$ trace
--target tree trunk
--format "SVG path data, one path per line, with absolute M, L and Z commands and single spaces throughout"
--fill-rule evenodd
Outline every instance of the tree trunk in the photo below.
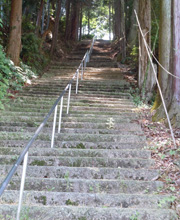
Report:
M 170 0 L 161 0 L 160 9 L 159 38 L 159 61 L 165 69 L 171 72 L 172 72 L 172 30 L 171 25 L 172 9 L 171 4 L 172 6 L 172 1 Z M 164 99 L 167 107 L 168 107 L 171 101 L 172 97 L 172 77 L 169 75 L 159 66 L 159 71 L 158 78 L 161 88 Z M 154 117 L 156 120 L 164 117 L 164 112 L 159 92 L 158 92 L 156 96 L 156 99 L 154 104 L 153 109 L 157 109 L 160 106 Z
M 180 78 L 180 1 L 178 0 L 174 0 L 173 3 L 173 74 L 178 77 Z M 180 127 L 180 79 L 174 78 L 173 79 L 173 96 L 171 104 L 169 108 L 169 112 L 173 125 L 177 127 Z
M 22 0 L 13 0 L 11 3 L 11 8 L 10 25 L 10 33 L 8 46 L 7 51 L 7 56 L 9 56 L 14 63 L 15 65 L 19 65 L 19 59 L 21 48 L 21 35 L 22 17 Z
M 48 30 L 50 21 L 50 0 L 47 0 L 47 12 L 48 10 L 47 23 L 46 30 Z
M 120 8 L 121 4 L 120 0 L 114 0 L 114 2 L 115 16 L 114 14 L 115 19 L 114 26 L 115 24 L 114 30 L 114 34 L 115 34 L 114 38 L 119 40 L 120 36 L 120 25 L 121 15 L 120 10 L 121 12 Z
M 43 35 L 44 31 L 44 25 L 45 11 L 45 5 L 43 5 L 42 18 L 41 31 L 41 35 Z
M 151 79 L 153 73 L 151 72 L 148 64 L 149 62 L 148 56 L 144 43 L 142 36 L 139 33 L 139 65 L 138 82 L 138 86 L 141 91 L 149 92 L 150 89 L 146 83 L 147 83 L 147 78 L 149 78 Z M 147 43 L 151 48 L 151 1 L 149 0 L 139 0 L 139 19 L 143 33 L 145 37 Z
M 124 13 L 125 15 L 124 10 L 124 0 L 120 0 L 120 4 L 121 2 L 120 6 L 121 10 L 120 14 L 121 18 L 120 23 L 120 48 L 122 56 L 122 60 L 124 60 L 126 57 L 126 43 L 125 28 L 125 17 Z
M 109 1 L 109 40 L 111 40 L 111 28 L 112 30 L 111 23 L 111 4 L 110 0 Z
M 61 9 L 61 1 L 63 0 L 58 0 L 57 5 L 57 11 L 56 15 L 54 28 L 53 33 L 53 37 L 51 46 L 50 55 L 52 56 L 54 51 L 57 44 L 58 33 L 59 27 L 59 21 Z
M 82 4 L 81 2 L 80 15 L 79 23 L 80 29 L 79 36 L 79 40 L 81 40 L 82 36 L 82 19 L 83 15 L 82 8 Z
M 88 9 L 88 36 L 90 33 L 90 9 Z
M 137 37 L 138 35 L 136 23 L 136 19 L 134 11 L 135 9 L 138 15 L 139 9 L 139 0 L 134 0 L 133 5 L 132 14 L 130 19 L 131 19 L 130 23 L 130 27 L 129 32 L 127 39 L 128 45 L 131 47 L 129 48 L 133 48 L 134 45 L 137 45 Z
M 38 14 L 36 24 L 36 34 L 39 34 L 40 27 L 41 25 L 40 26 L 41 22 L 41 19 L 44 5 L 44 0 L 41 0 L 40 8 Z
M 71 1 L 70 0 L 66 0 L 66 24 L 65 35 L 65 39 L 69 39 L 70 37 L 70 10 L 71 6 L 70 8 Z
M 78 26 L 79 22 L 78 24 L 79 16 L 79 1 L 77 0 L 78 1 L 73 1 L 72 6 L 71 22 L 71 33 L 70 38 L 71 40 L 76 41 L 78 38 Z

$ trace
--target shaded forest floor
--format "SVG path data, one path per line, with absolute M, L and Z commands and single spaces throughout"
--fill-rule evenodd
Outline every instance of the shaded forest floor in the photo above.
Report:
M 159 174 L 156 178 L 156 180 L 160 180 L 165 183 L 165 187 L 159 190 L 159 194 L 163 194 L 167 193 L 173 195 L 172 200 L 172 207 L 176 210 L 180 220 L 180 160 L 180 129 L 174 128 L 174 132 L 176 141 L 176 146 L 175 148 L 171 136 L 170 131 L 165 123 L 166 122 L 153 122 L 152 117 L 155 112 L 151 112 L 151 105 L 146 105 L 141 102 L 137 107 L 137 111 L 140 115 L 140 119 L 134 121 L 141 125 L 143 131 L 147 138 L 147 145 L 145 148 L 152 151 L 152 157 L 155 161 L 154 168 L 160 170 Z M 124 74 L 124 78 L 131 83 L 133 92 L 137 87 L 136 73 L 127 65 L 119 64 L 119 68 L 126 68 L 127 72 Z M 140 100 L 140 95 L 138 98 L 136 94 L 133 98 L 136 105 L 137 103 L 137 99 Z

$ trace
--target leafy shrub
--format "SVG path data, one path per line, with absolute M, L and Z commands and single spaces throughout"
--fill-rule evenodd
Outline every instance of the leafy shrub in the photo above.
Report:
M 2 102 L 7 96 L 12 95 L 11 92 L 20 90 L 24 84 L 25 83 L 30 83 L 30 79 L 34 78 L 36 76 L 28 66 L 22 63 L 21 62 L 21 67 L 14 66 L 14 64 L 10 59 L 6 58 L 5 54 L 3 50 L 3 48 L 0 44 L 0 109 L 3 109 L 4 107 Z
M 82 41 L 84 39 L 93 39 L 94 35 L 92 34 L 86 34 L 88 35 L 83 35 L 82 37 Z
M 23 45 L 21 55 L 22 61 L 33 68 L 33 71 L 38 71 L 42 70 L 45 65 L 47 64 L 48 60 L 41 50 L 41 39 L 36 36 L 33 32 L 29 32 L 31 33 L 24 33 L 22 37 L 22 43 Z

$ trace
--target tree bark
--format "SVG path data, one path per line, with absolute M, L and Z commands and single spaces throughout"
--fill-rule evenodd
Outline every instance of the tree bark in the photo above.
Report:
M 173 74 L 178 77 L 180 77 L 180 1 L 178 0 L 174 0 L 173 3 Z M 174 78 L 173 79 L 173 95 L 171 104 L 169 108 L 169 112 L 171 120 L 174 126 L 180 128 L 180 79 Z
M 120 14 L 121 10 L 120 8 L 121 4 L 120 0 L 114 0 L 114 1 L 115 17 L 114 15 L 115 19 L 114 26 L 115 24 L 114 30 L 114 34 L 115 34 L 114 38 L 119 40 L 120 36 L 120 27 L 121 13 Z
M 120 14 L 121 18 L 120 23 L 120 48 L 122 56 L 122 60 L 125 60 L 126 56 L 126 41 L 125 26 L 125 17 L 124 13 L 125 15 L 124 6 L 124 0 L 120 0 L 120 6 L 121 10 Z
M 7 51 L 7 56 L 9 56 L 14 63 L 15 65 L 19 65 L 19 59 L 21 48 L 21 35 L 22 17 L 22 0 L 13 0 L 11 3 L 11 8 L 10 25 L 10 33 L 8 46 Z
M 159 61 L 165 69 L 171 72 L 172 72 L 172 30 L 171 23 L 172 13 L 172 9 L 171 4 L 172 6 L 172 1 L 170 0 L 161 0 L 160 5 L 160 9 L 159 38 Z M 172 81 L 172 77 L 165 72 L 167 71 L 163 70 L 159 65 L 158 77 L 158 81 L 159 81 L 166 105 L 168 107 L 170 103 L 172 98 L 172 86 L 173 88 Z M 165 115 L 164 114 L 163 108 L 160 96 L 158 91 L 156 98 L 153 108 L 153 109 L 157 109 L 160 105 L 160 107 L 153 118 L 161 118 Z
M 80 15 L 79 24 L 80 28 L 79 39 L 80 41 L 82 37 L 82 19 L 83 15 L 82 8 L 82 4 L 81 2 Z
M 54 28 L 53 33 L 52 43 L 51 46 L 50 55 L 52 56 L 54 52 L 55 48 L 57 44 L 58 33 L 59 27 L 59 21 L 61 9 L 61 4 L 62 0 L 58 0 L 57 5 L 57 11 L 56 15 Z
M 109 40 L 111 40 L 111 32 L 112 28 L 111 25 L 112 27 L 111 22 L 111 1 L 109 0 Z
M 75 0 L 77 1 L 73 1 L 72 6 L 71 21 L 71 32 L 70 39 L 74 41 L 76 41 L 78 38 L 78 27 L 79 21 L 78 23 L 79 19 L 79 2 L 80 4 L 79 0 Z
M 139 11 L 139 0 L 134 0 L 133 5 L 132 14 L 130 19 L 131 19 L 130 23 L 130 27 L 127 39 L 128 45 L 131 47 L 129 48 L 133 48 L 134 45 L 137 45 L 137 37 L 138 35 L 136 23 L 136 19 L 134 11 L 135 9 L 138 15 Z
M 40 27 L 42 14 L 44 5 L 44 0 L 41 0 L 40 8 L 38 14 L 36 24 L 36 34 L 39 34 Z
M 141 91 L 150 92 L 149 84 L 148 86 L 147 83 L 148 78 L 152 79 L 151 78 L 153 77 L 148 64 L 149 62 L 148 56 L 144 43 L 142 36 L 139 33 L 139 65 L 138 82 L 138 86 Z M 139 19 L 143 33 L 145 37 L 147 43 L 151 48 L 151 1 L 149 0 L 139 0 Z
M 71 6 L 70 8 L 71 0 L 67 0 L 66 3 L 66 24 L 65 35 L 65 39 L 69 39 L 70 37 L 70 10 Z

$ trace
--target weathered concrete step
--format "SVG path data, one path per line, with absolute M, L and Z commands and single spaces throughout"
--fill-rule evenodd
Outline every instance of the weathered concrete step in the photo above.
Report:
M 98 95 L 98 97 L 94 95 L 95 96 L 89 95 L 90 96 L 84 95 L 78 95 L 76 98 L 74 95 L 73 100 L 71 96 L 71 101 L 77 102 L 77 100 L 81 102 L 88 103 L 86 102 L 92 103 L 97 102 L 112 103 L 116 102 L 115 103 L 127 102 L 131 102 L 132 104 L 132 97 L 126 97 L 124 96 L 116 98 L 111 97 L 103 96 Z M 54 103 L 53 98 L 55 101 L 55 97 L 49 97 L 45 96 L 41 97 L 29 96 L 21 95 L 23 96 L 18 95 L 17 98 L 17 100 L 24 100 L 28 102 L 31 101 L 42 102 L 46 101 L 47 102 Z
M 80 149 L 78 148 L 93 149 L 140 149 L 144 148 L 145 144 L 145 142 L 135 143 L 128 143 L 130 142 L 124 143 L 104 142 L 100 142 L 96 143 L 92 142 L 71 141 L 55 141 L 55 143 L 54 147 L 57 148 L 75 148 Z M 0 142 L 1 147 L 25 147 L 27 143 L 27 141 L 23 140 L 1 140 L 1 144 Z M 38 140 L 34 142 L 33 146 L 35 146 L 38 148 L 49 148 L 50 146 L 50 141 L 42 141 Z
M 78 93 L 85 96 L 89 96 L 88 95 L 92 97 L 92 96 L 96 96 L 108 98 L 120 98 L 124 97 L 128 99 L 129 97 L 130 99 L 130 94 L 125 92 L 115 92 L 111 93 L 109 92 L 105 93 L 107 92 L 93 91 L 95 92 L 91 91 L 79 91 Z M 60 95 L 62 91 L 55 93 L 57 92 L 40 92 L 36 93 L 36 91 L 30 91 L 32 92 L 27 93 L 29 92 L 23 92 L 18 94 L 18 97 L 25 96 L 34 97 L 32 96 L 39 97 L 59 97 L 59 95 Z M 71 97 L 77 97 L 77 94 L 76 96 L 75 91 L 72 91 Z
M 82 157 L 78 156 L 74 157 L 70 156 L 42 156 L 40 159 L 39 156 L 29 156 L 28 160 L 28 164 L 32 166 L 59 166 L 80 167 L 98 167 L 127 168 L 133 168 L 137 169 L 142 168 L 147 168 L 151 167 L 154 163 L 154 161 L 150 159 L 132 158 L 119 158 L 93 157 Z M 0 155 L 0 164 L 3 165 L 13 165 L 17 159 L 19 155 L 10 155 L 12 156 L 6 155 Z
M 129 193 L 135 194 L 133 193 L 140 194 L 148 194 L 156 192 L 161 188 L 163 187 L 163 183 L 159 181 L 151 181 L 119 180 L 102 180 L 96 179 L 98 180 L 76 179 L 69 179 L 71 178 L 60 179 L 54 178 L 56 179 L 50 178 L 52 179 L 46 178 L 45 179 L 39 178 L 31 178 L 27 177 L 26 179 L 25 186 L 25 190 L 34 191 L 42 191 L 63 192 L 67 192 L 90 193 L 108 193 L 110 194 Z M 19 190 L 20 183 L 20 179 L 21 178 L 13 177 L 7 188 L 9 190 Z M 2 178 L 0 178 L 1 183 L 2 182 Z
M 65 127 L 61 129 L 61 134 L 74 133 L 79 133 L 100 134 L 117 134 L 121 133 L 121 135 L 127 135 L 132 133 L 138 135 L 142 135 L 143 133 L 143 131 L 139 129 L 138 130 L 132 129 L 130 131 L 124 128 L 122 130 L 119 128 L 114 129 L 115 125 L 107 124 L 108 125 L 103 124 L 102 128 L 92 128 L 92 126 L 89 126 L 89 127 L 82 124 L 81 125 L 85 128 L 79 128 L 80 124 L 79 126 L 75 124 L 74 123 L 74 127 L 72 127 L 70 122 L 68 125 L 70 125 L 70 128 L 67 128 L 67 123 L 62 126 Z M 35 132 L 37 128 L 38 127 L 24 127 L 24 125 L 18 126 L 12 126 L 12 123 L 7 126 L 1 126 L 1 122 L 0 125 L 0 133 L 1 131 L 8 132 Z M 52 131 L 52 123 L 51 126 L 43 128 L 43 132 L 48 133 L 48 132 L 51 133 Z
M 47 192 L 43 191 L 39 192 L 37 191 L 33 192 L 25 191 L 23 195 L 23 205 L 33 205 L 64 206 L 68 205 L 71 206 L 85 206 L 104 207 L 108 208 L 110 207 L 131 208 L 158 209 L 156 208 L 162 209 L 166 209 L 170 208 L 171 204 L 168 200 L 173 197 L 169 195 L 164 196 L 150 195 L 140 195 L 132 194 L 134 195 L 124 194 L 118 194 L 114 195 L 108 194 L 98 194 L 100 193 L 92 194 L 79 193 Z M 6 191 L 0 199 L 0 204 L 18 204 L 19 195 L 19 191 L 14 190 Z M 163 201 L 165 201 L 163 205 Z
M 130 110 L 121 109 L 118 111 L 110 110 L 94 111 L 89 109 L 88 108 L 84 110 L 78 109 L 72 107 L 71 106 L 69 110 L 70 112 L 67 116 L 67 108 L 64 107 L 62 112 L 62 116 L 64 119 L 64 116 L 67 120 L 71 118 L 73 121 L 73 118 L 82 118 L 82 116 L 89 119 L 87 120 L 90 120 L 95 118 L 102 119 L 106 119 L 106 121 L 112 120 L 112 124 L 114 120 L 114 124 L 116 120 L 126 119 L 135 120 L 140 117 L 134 112 L 136 111 Z M 36 108 L 32 109 L 26 108 L 27 109 L 17 108 L 12 108 L 12 111 L 8 111 L 8 110 L 1 113 L 0 118 L 5 117 L 14 117 L 12 116 L 21 117 L 33 117 L 31 116 L 37 117 L 41 117 L 41 118 L 46 116 L 50 109 L 42 109 Z M 59 113 L 58 116 L 56 117 L 59 117 Z
M 10 122 L 14 121 L 25 122 L 32 126 L 36 125 L 36 126 L 40 124 L 42 121 L 45 115 L 41 117 L 35 116 L 19 116 L 13 115 L 15 116 L 9 116 L 3 117 L 3 114 L 0 118 L 1 122 Z M 109 120 L 107 116 L 107 120 L 106 118 L 100 118 L 88 117 L 84 118 L 78 117 L 64 117 L 63 120 L 63 122 L 70 122 L 74 123 L 79 122 L 83 122 L 90 123 L 88 122 L 95 123 L 108 123 Z M 116 123 L 130 123 L 132 119 L 128 117 L 129 118 L 121 117 L 120 118 L 116 118 Z M 53 116 L 52 114 L 48 121 L 49 123 L 53 121 Z M 112 118 L 112 117 L 113 116 L 109 117 Z
M 134 107 L 134 103 L 132 101 L 123 99 L 124 100 L 114 101 L 110 101 L 106 102 L 103 100 L 92 100 L 86 99 L 88 100 L 79 99 L 79 96 L 78 99 L 71 99 L 71 104 L 74 106 L 93 106 L 97 107 L 101 106 L 112 107 L 114 106 L 117 107 L 121 106 L 126 107 L 126 106 L 130 107 L 130 106 Z M 24 98 L 26 99 L 21 98 L 13 101 L 11 101 L 11 105 L 14 106 L 19 106 L 24 107 L 28 106 L 31 107 L 38 106 L 41 108 L 49 107 L 49 108 L 54 104 L 55 100 L 51 99 L 33 99 L 35 100 L 29 99 L 31 100 Z M 65 106 L 67 102 L 67 98 L 65 97 L 64 97 L 64 102 Z M 10 100 L 6 100 L 7 103 Z M 8 104 L 7 107 L 9 106 Z
M 130 143 L 135 143 L 144 142 L 146 141 L 146 137 L 144 136 L 129 134 L 130 135 L 126 135 L 116 134 L 118 135 L 112 134 L 87 134 L 77 134 L 71 133 L 73 134 L 56 134 L 56 140 L 59 141 L 68 141 L 95 142 L 93 143 L 102 142 L 107 142 Z M 31 138 L 34 134 L 35 133 L 28 133 L 24 134 L 24 132 L 1 132 L 0 135 L 0 140 L 19 140 L 19 139 L 23 140 L 27 140 Z M 38 137 L 37 139 L 42 140 L 51 140 L 51 134 L 47 133 L 41 133 Z
M 84 147 L 82 144 L 82 149 L 60 149 L 54 148 L 56 149 L 46 148 L 39 148 L 41 149 L 34 148 L 30 148 L 29 152 L 29 156 L 44 156 L 57 157 L 61 156 L 70 157 L 97 157 L 116 158 L 133 158 L 150 159 L 151 157 L 151 151 L 145 150 L 128 150 L 130 149 L 124 150 L 117 150 L 110 149 L 112 150 L 98 149 L 84 149 Z M 20 147 L 16 148 L 10 148 L 0 147 L 0 155 L 18 155 L 22 152 L 23 148 Z
M 89 142 L 85 141 L 84 142 L 80 141 L 64 141 L 60 142 L 56 140 L 55 141 L 55 145 L 56 147 L 69 148 L 78 148 L 80 144 L 81 145 L 85 146 L 86 149 L 90 148 L 91 149 L 125 149 L 141 149 L 145 147 L 146 142 L 140 141 L 142 142 L 135 142 L 131 143 L 130 141 L 120 143 L 120 142 L 101 142 L 100 141 L 97 143 L 93 142 Z
M 27 174 L 25 174 L 29 177 L 42 178 L 61 178 L 68 177 L 72 179 L 107 179 L 128 180 L 137 180 L 150 181 L 157 178 L 160 174 L 159 175 L 159 171 L 152 169 L 142 169 L 114 168 L 109 168 L 87 167 L 68 167 L 46 166 L 28 166 L 27 169 Z M 1 176 L 5 176 L 9 172 L 12 167 L 11 165 L 0 165 L 0 170 Z M 16 172 L 15 176 L 21 178 L 22 174 L 22 166 L 20 165 Z
M 81 114 L 85 114 L 89 112 L 89 113 L 94 114 L 98 114 L 100 112 L 110 114 L 114 114 L 118 115 L 118 113 L 125 112 L 129 113 L 131 112 L 135 112 L 136 108 L 135 106 L 133 107 L 114 107 L 107 107 L 107 108 L 103 106 L 101 107 L 83 106 L 75 106 L 71 105 L 70 108 L 71 113 L 80 112 Z M 48 112 L 46 111 L 50 109 L 44 108 L 41 109 L 34 106 L 33 108 L 25 108 L 12 106 L 8 109 L 7 108 L 7 113 L 12 112 L 10 111 L 19 112 L 38 112 Z M 66 110 L 65 107 L 66 107 L 65 105 L 63 109 L 64 111 Z M 6 113 L 6 111 L 5 111 L 1 113 Z
M 115 79 L 111 79 L 107 80 L 106 79 L 96 80 L 88 79 L 88 78 L 85 80 L 80 80 L 79 82 L 79 86 L 85 87 L 89 87 L 89 88 L 93 87 L 97 88 L 112 88 L 110 89 L 116 88 L 120 88 L 126 86 L 130 86 L 130 83 L 123 79 L 120 81 Z M 34 82 L 33 81 L 31 86 L 34 87 L 38 87 L 38 86 L 46 88 L 46 86 L 48 86 L 53 89 L 54 87 L 58 88 L 58 86 L 66 86 L 69 78 L 70 80 L 72 77 L 72 75 L 71 75 L 67 77 L 68 73 L 65 73 L 65 75 L 61 75 L 61 78 L 56 80 L 48 78 L 49 79 L 44 78 L 36 79 Z M 112 68 L 99 68 L 101 69 L 95 68 L 88 68 L 86 71 L 85 75 L 88 74 L 99 73 L 103 72 L 103 75 L 105 72 L 108 73 L 111 71 L 112 71 Z M 120 70 L 118 69 L 113 69 L 113 73 L 118 71 L 118 74 L 121 74 L 123 78 L 123 76 Z M 30 87 L 24 87 L 27 88 L 32 88 Z
M 126 104 L 128 105 L 122 104 L 109 104 L 101 103 L 103 104 L 94 103 L 90 104 L 92 103 L 87 104 L 89 103 L 76 102 L 72 102 L 74 103 L 71 103 L 73 107 L 79 107 L 83 108 L 84 107 L 95 108 L 104 107 L 106 109 L 113 109 L 120 108 L 118 109 L 124 108 L 128 108 L 126 109 L 132 108 L 132 109 L 136 107 L 132 104 Z M 23 103 L 12 103 L 11 109 L 8 105 L 7 105 L 6 109 L 8 109 L 12 110 L 12 108 L 21 108 L 26 109 L 26 108 L 30 109 L 34 108 L 35 109 L 47 109 L 49 110 L 52 106 L 53 102 L 52 104 L 44 103 L 27 103 L 21 102 Z M 65 99 L 64 108 L 68 107 L 65 105 L 67 104 Z
M 88 122 L 90 123 L 84 122 L 86 123 L 80 122 L 75 123 L 69 122 L 64 122 L 63 120 L 62 126 L 62 130 L 60 130 L 64 133 L 71 131 L 71 129 L 78 130 L 80 130 L 81 129 L 84 134 L 83 130 L 84 131 L 86 131 L 86 129 L 101 130 L 104 132 L 104 130 L 108 130 L 109 133 L 114 132 L 116 133 L 116 131 L 122 134 L 124 133 L 122 132 L 130 132 L 128 133 L 134 132 L 138 134 L 140 134 L 142 133 L 142 129 L 141 128 L 138 124 L 134 123 L 116 123 L 112 121 L 112 122 L 109 120 L 108 119 L 106 123 L 97 123 Z M 11 132 L 19 131 L 19 132 L 28 130 L 29 131 L 33 131 L 37 129 L 38 124 L 33 123 L 15 122 L 0 122 L 0 131 L 13 131 Z M 52 130 L 52 123 L 47 123 L 43 129 L 43 131 L 49 131 L 49 129 Z
M 94 219 L 115 220 L 126 220 L 133 219 L 137 218 L 141 220 L 177 220 L 177 216 L 174 211 L 166 209 L 160 209 L 162 210 L 154 209 L 138 209 L 114 208 L 104 208 L 86 207 L 78 206 L 80 207 L 66 206 L 59 206 L 55 207 L 45 206 L 23 206 L 22 215 L 28 215 L 28 219 L 29 218 L 33 220 L 37 219 L 50 220 L 90 220 Z M 17 205 L 0 205 L 0 215 L 7 220 L 15 220 L 17 209 Z
M 129 89 L 129 87 L 130 85 L 126 82 L 125 81 L 123 85 L 121 81 L 119 84 L 108 84 L 97 82 L 88 82 L 87 80 L 85 81 L 80 81 L 79 85 L 78 86 L 79 90 L 83 89 L 88 90 L 100 90 L 113 91 L 117 90 L 119 91 L 122 89 Z M 58 91 L 66 87 L 67 83 L 66 81 L 61 82 L 51 82 L 53 83 L 48 82 L 36 81 L 36 84 L 33 84 L 29 87 L 24 87 L 25 92 L 26 91 L 39 90 L 45 91 L 49 89 L 51 89 L 51 91 Z M 89 73 L 91 73 L 90 71 Z
M 94 135 L 88 134 L 64 134 L 63 136 L 61 135 L 57 135 L 57 140 L 62 141 L 68 140 L 69 141 L 79 141 L 96 142 L 100 142 L 104 141 L 111 142 L 119 142 L 119 143 L 123 142 L 134 143 L 141 142 L 145 142 L 146 140 L 145 136 L 129 135 L 120 135 L 122 134 L 116 135 L 112 135 L 106 134 L 98 135 L 92 134 Z

